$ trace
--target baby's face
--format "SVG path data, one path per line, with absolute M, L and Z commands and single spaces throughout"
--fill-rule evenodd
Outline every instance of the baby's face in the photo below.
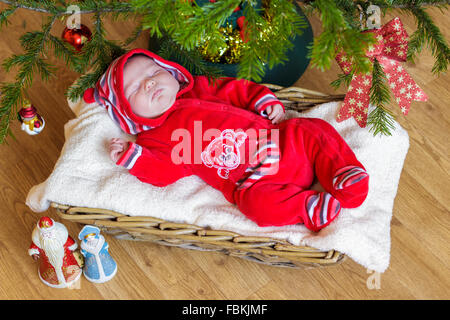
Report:
M 175 101 L 180 85 L 178 81 L 168 71 L 161 67 L 148 57 L 140 56 L 135 56 L 128 60 L 124 67 L 123 84 L 124 95 L 130 104 L 132 111 L 138 116 L 146 118 L 154 118 L 159 116 L 171 107 Z

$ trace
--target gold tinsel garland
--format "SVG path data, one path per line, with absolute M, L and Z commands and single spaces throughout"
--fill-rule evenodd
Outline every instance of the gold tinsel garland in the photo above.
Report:
M 206 37 L 204 41 L 200 45 L 198 49 L 203 58 L 208 61 L 215 63 L 233 64 L 239 62 L 241 58 L 243 50 L 246 44 L 243 40 L 239 28 L 234 29 L 229 23 L 224 27 L 219 28 L 224 45 L 220 47 L 216 52 L 210 47 L 209 37 Z M 264 41 L 269 41 L 271 34 L 275 31 L 273 27 L 269 25 L 259 34 L 259 40 Z
M 220 27 L 219 31 L 224 44 L 215 51 L 210 44 L 210 37 L 206 37 L 202 43 L 198 47 L 199 52 L 205 60 L 215 63 L 232 64 L 238 63 L 241 58 L 243 50 L 247 42 L 243 40 L 244 34 L 244 27 L 245 23 L 242 15 L 237 21 L 239 26 L 233 29 L 233 26 L 227 22 L 225 26 Z M 265 41 L 269 41 L 271 34 L 276 31 L 271 25 L 271 17 L 267 9 L 269 6 L 269 0 L 262 0 L 263 14 L 263 18 L 270 24 L 264 29 L 260 24 L 257 29 L 260 29 L 259 40 Z M 242 19 L 241 24 L 238 23 L 240 19 Z
M 231 64 L 238 63 L 240 59 L 242 52 L 242 48 L 244 44 L 238 29 L 234 29 L 229 23 L 224 27 L 218 28 L 224 43 L 215 53 L 211 48 L 208 36 L 198 48 L 203 58 L 208 61 L 215 63 L 222 63 Z

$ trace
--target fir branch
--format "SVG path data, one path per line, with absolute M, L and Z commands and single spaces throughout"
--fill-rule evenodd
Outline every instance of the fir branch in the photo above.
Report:
M 12 83 L 2 83 L 0 86 L 0 90 L 2 93 L 2 98 L 0 101 L 0 143 L 4 143 L 7 136 L 11 134 L 10 127 L 10 121 L 16 117 L 12 116 L 17 113 L 17 107 L 23 104 L 22 91 L 22 86 L 17 82 Z
M 45 1 L 41 0 L 37 1 L 20 1 L 0 0 L 0 2 L 7 4 L 17 9 L 24 9 L 41 13 L 54 14 L 59 16 L 66 15 L 71 15 L 72 13 L 66 12 L 67 8 L 67 4 L 63 4 L 58 6 L 52 1 Z M 86 1 L 76 3 L 81 9 L 79 13 L 81 14 L 104 13 L 127 13 L 133 11 L 131 5 L 125 1 L 120 2 L 116 1 L 109 3 L 105 1 L 85 0 Z
M 91 40 L 84 45 L 81 50 L 80 55 L 80 67 L 84 70 L 93 65 L 96 66 L 103 64 L 105 60 L 110 60 L 108 49 L 108 45 L 105 36 L 106 32 L 103 26 L 100 12 L 97 12 L 94 16 L 93 20 L 94 27 L 92 31 L 92 35 Z
M 236 7 L 240 4 L 240 0 L 223 0 L 214 3 L 208 2 L 197 9 L 194 16 L 188 17 L 184 28 L 179 29 L 170 35 L 174 40 L 184 48 L 188 50 L 193 50 L 198 46 L 202 38 L 208 35 L 212 51 L 218 51 L 213 48 L 218 48 L 225 45 L 224 41 L 219 30 L 219 27 L 225 24 L 226 19 L 230 16 Z
M 4 25 L 6 26 L 9 22 L 8 23 L 8 18 L 16 11 L 17 7 L 11 7 L 7 9 L 6 9 L 1 12 L 0 13 L 0 30 Z
M 411 37 L 408 49 L 407 58 L 413 62 L 418 53 L 420 53 L 424 45 L 427 44 L 436 60 L 432 68 L 432 73 L 437 74 L 446 71 L 450 62 L 450 49 L 444 37 L 437 26 L 434 23 L 429 15 L 424 9 L 417 7 L 407 9 L 415 16 L 417 22 L 418 28 Z
M 166 33 L 178 46 L 172 49 L 180 48 L 191 54 L 207 39 L 209 52 L 214 55 L 225 46 L 225 40 L 219 29 L 242 1 L 235 0 L 226 0 L 214 2 L 207 2 L 200 7 L 187 1 L 167 2 L 163 0 L 148 1 L 144 0 L 133 0 L 132 4 L 136 11 L 146 12 L 142 22 L 144 28 L 148 29 L 151 35 L 160 38 Z M 276 63 L 281 63 L 287 59 L 286 53 L 292 46 L 291 39 L 302 31 L 307 25 L 306 21 L 297 13 L 294 5 L 290 1 L 276 0 L 270 1 L 263 17 L 261 8 L 255 8 L 255 2 L 248 0 L 241 3 L 248 27 L 246 31 L 247 44 L 242 46 L 242 57 L 238 67 L 238 78 L 244 78 L 259 81 L 265 73 L 265 66 L 272 68 Z M 178 54 L 184 57 L 184 52 Z
M 101 66 L 91 72 L 86 73 L 79 77 L 73 85 L 69 87 L 65 94 L 73 102 L 75 102 L 82 97 L 86 89 L 94 87 L 97 81 L 102 75 L 104 72 L 104 68 Z
M 312 7 L 319 11 L 323 27 L 323 31 L 322 34 L 315 38 L 313 46 L 310 49 L 311 62 L 313 66 L 322 70 L 329 69 L 336 54 L 337 41 L 337 37 L 336 35 L 344 29 L 346 24 L 342 11 L 338 9 L 333 0 L 318 0 L 311 3 Z
M 47 9 L 45 6 L 44 8 L 40 2 L 41 1 L 18 1 L 0 0 L 0 2 L 13 6 L 17 9 L 25 9 L 42 13 L 50 13 L 50 9 Z
M 245 46 L 242 50 L 242 55 L 239 66 L 238 71 L 238 77 L 244 79 L 252 79 L 257 82 L 261 81 L 264 74 L 264 65 L 261 60 L 257 48 L 254 46 Z
M 248 44 L 243 46 L 243 55 L 239 66 L 238 77 L 258 81 L 263 77 L 265 65 L 271 67 L 286 60 L 286 51 L 291 47 L 290 39 L 307 24 L 296 14 L 292 1 L 278 0 L 266 1 L 264 10 L 256 6 L 256 0 L 224 0 L 206 3 L 200 7 L 194 1 L 141 0 L 123 1 L 111 1 L 85 0 L 81 2 L 45 0 L 0 0 L 9 7 L 0 12 L 0 27 L 6 25 L 10 16 L 20 8 L 51 15 L 52 20 L 70 14 L 66 11 L 68 3 L 80 6 L 80 14 L 94 13 L 94 30 L 92 40 L 85 45 L 80 53 L 75 53 L 71 46 L 49 33 L 53 23 L 45 25 L 41 31 L 24 33 L 20 40 L 25 53 L 13 55 L 2 63 L 7 71 L 18 68 L 15 82 L 1 84 L 3 100 L 0 105 L 0 140 L 3 141 L 8 132 L 15 108 L 21 105 L 23 92 L 32 83 L 33 73 L 38 72 L 45 81 L 55 72 L 44 56 L 51 49 L 56 57 L 64 60 L 68 67 L 81 73 L 94 66 L 94 71 L 86 74 L 66 93 L 72 98 L 78 98 L 86 88 L 91 87 L 114 58 L 123 53 L 124 49 L 146 29 L 153 35 L 169 35 L 170 40 L 159 53 L 177 55 L 195 73 L 212 73 L 208 66 L 204 63 L 196 49 L 200 41 L 208 35 L 212 49 L 222 47 L 223 41 L 218 30 L 239 3 L 243 6 L 248 26 L 246 32 Z M 419 26 L 410 41 L 408 57 L 413 60 L 426 44 L 430 48 L 437 61 L 432 69 L 433 73 L 446 71 L 449 61 L 449 47 L 438 28 L 423 8 L 427 6 L 446 8 L 448 1 L 435 0 L 325 0 L 308 1 L 306 8 L 317 10 L 321 16 L 324 32 L 316 38 L 311 51 L 312 65 L 324 70 L 329 68 L 337 52 L 344 51 L 353 59 L 353 72 L 367 72 L 371 65 L 365 54 L 366 48 L 374 42 L 373 35 L 360 33 L 359 7 L 362 8 L 363 18 L 367 19 L 365 10 L 369 4 L 378 5 L 384 14 L 388 9 L 399 8 L 414 15 Z M 368 117 L 375 134 L 389 132 L 392 115 L 383 107 L 390 100 L 383 72 L 374 66 L 374 78 L 370 101 L 377 106 Z M 103 14 L 108 14 L 114 19 L 141 16 L 142 20 L 130 37 L 122 44 L 107 40 L 102 21 Z M 350 81 L 351 75 L 341 75 L 332 85 L 337 86 Z
M 372 81 L 372 85 L 370 91 L 370 103 L 375 107 L 368 116 L 367 122 L 369 126 L 369 131 L 375 135 L 379 134 L 386 135 L 391 135 L 391 130 L 395 130 L 394 123 L 395 119 L 390 111 L 387 110 L 384 106 L 390 102 L 390 90 L 387 84 L 386 76 L 379 62 L 375 59 L 373 64 Z
M 257 82 L 261 80 L 264 74 L 264 61 L 268 53 L 267 48 L 259 38 L 261 33 L 261 29 L 265 29 L 267 21 L 263 19 L 258 10 L 252 6 L 249 5 L 244 7 L 243 15 L 245 16 L 247 26 L 245 32 L 245 37 L 248 41 L 242 48 L 242 54 L 238 70 L 238 78 L 251 79 Z
M 113 41 L 107 40 L 105 36 L 106 34 L 103 24 L 100 11 L 98 11 L 94 17 L 94 28 L 91 40 L 84 45 L 76 61 L 77 65 L 75 69 L 83 74 L 87 68 L 91 66 L 95 66 L 95 71 L 89 73 L 84 75 L 73 85 L 66 90 L 66 96 L 68 96 L 71 101 L 76 101 L 81 97 L 85 90 L 95 85 L 95 83 L 104 72 L 112 61 L 119 56 L 125 53 L 125 49 L 120 45 Z
M 365 53 L 368 46 L 376 42 L 372 33 L 361 33 L 361 30 L 348 22 L 351 18 L 352 12 L 343 13 L 345 12 L 339 8 L 334 0 L 316 0 L 310 4 L 320 12 L 320 16 L 323 26 L 323 30 L 322 34 L 315 38 L 313 46 L 309 48 L 312 66 L 319 68 L 323 71 L 330 68 L 332 62 L 338 52 L 344 51 L 347 55 L 353 59 L 353 65 L 354 71 L 365 73 L 370 71 L 370 60 L 366 57 Z M 356 10 L 356 7 L 351 5 L 350 3 L 346 3 L 348 10 Z
M 48 44 L 49 48 L 53 49 L 54 56 L 64 61 L 67 66 L 71 69 L 77 72 L 81 73 L 85 71 L 78 55 L 74 50 L 74 49 L 71 45 L 57 37 L 50 35 Z
M 293 46 L 291 42 L 293 38 L 302 34 L 304 29 L 308 27 L 308 23 L 304 17 L 299 15 L 295 6 L 288 1 L 280 0 L 271 0 L 265 11 L 266 19 L 268 23 L 268 27 L 266 31 L 267 38 L 261 38 L 262 42 L 267 46 L 268 51 L 267 61 L 269 68 L 271 68 L 280 62 L 282 63 L 288 59 L 286 54 Z
M 23 105 L 23 93 L 27 87 L 31 86 L 33 78 L 32 76 L 34 71 L 39 72 L 44 82 L 53 74 L 54 70 L 52 66 L 39 56 L 45 53 L 45 45 L 48 40 L 53 25 L 58 15 L 53 15 L 46 24 L 42 26 L 43 31 L 34 33 L 35 39 L 31 42 L 26 44 L 22 41 L 25 51 L 23 55 L 15 55 L 2 64 L 8 72 L 13 67 L 18 66 L 19 70 L 13 83 L 2 83 L 0 87 L 2 94 L 2 98 L 0 102 L 0 143 L 4 142 L 7 135 L 11 133 L 9 129 L 10 121 L 15 118 L 15 115 L 19 106 Z M 29 38 L 29 34 L 21 38 Z
M 141 0 L 134 0 L 130 2 L 135 12 L 139 12 L 143 13 L 141 22 L 143 30 L 149 30 L 150 36 L 156 35 L 160 38 L 166 33 L 173 34 L 177 28 L 173 26 L 178 25 L 178 21 L 180 18 L 178 14 L 180 9 L 176 7 L 184 4 L 184 5 L 190 8 L 195 8 L 188 3 L 181 2 L 178 6 L 179 1 L 170 2 L 158 0 L 153 1 Z
M 450 1 L 446 0 L 380 0 L 383 1 L 379 4 L 376 2 L 373 3 L 377 5 L 381 8 L 386 9 L 384 8 L 406 9 L 413 7 L 427 7 L 431 6 L 435 7 L 442 8 L 448 5 Z
M 356 29 L 350 28 L 341 32 L 341 37 L 339 37 L 338 50 L 342 51 L 348 54 L 348 55 L 352 61 L 352 67 L 354 72 L 363 73 L 371 72 L 372 64 L 370 60 L 366 55 L 367 49 L 370 45 L 376 44 L 376 40 L 373 33 L 363 33 Z
M 358 2 L 356 2 L 352 0 L 335 0 L 336 6 L 342 10 L 344 19 L 345 19 L 347 25 L 351 27 L 351 28 L 358 29 L 361 27 L 358 14 L 359 14 L 359 12 L 357 6 Z
M 351 72 L 347 74 L 339 74 L 337 79 L 330 83 L 330 84 L 334 89 L 338 89 L 343 83 L 347 88 L 350 84 L 354 73 L 352 72 Z
M 143 30 L 143 26 L 142 22 L 137 25 L 132 33 L 122 44 L 123 47 L 127 47 L 132 43 L 141 35 Z
M 261 81 L 262 77 L 265 73 L 265 67 L 271 68 L 277 64 L 282 63 L 287 60 L 287 52 L 293 46 L 291 41 L 296 35 L 300 35 L 307 24 L 303 17 L 298 14 L 295 5 L 289 2 L 278 0 L 271 0 L 269 5 L 265 10 L 266 17 L 262 16 L 260 10 L 249 4 L 244 6 L 243 10 L 247 25 L 245 32 L 245 38 L 249 41 L 242 47 L 242 56 L 238 66 L 238 78 L 253 80 L 257 82 Z
M 25 54 L 14 55 L 4 61 L 3 66 L 8 73 L 13 67 L 20 67 L 16 79 L 17 82 L 26 87 L 30 86 L 32 81 L 32 75 L 34 70 L 39 71 L 43 80 L 47 80 L 52 73 L 52 69 L 49 64 L 44 61 L 40 56 L 41 54 L 45 54 L 45 45 L 50 36 L 50 31 L 56 19 L 56 16 L 52 16 L 46 25 L 43 26 L 43 31 L 33 32 L 28 32 L 21 37 L 21 44 L 25 51 Z
M 2 11 L 0 15 L 0 24 L 6 24 L 9 16 L 18 8 L 28 9 L 39 12 L 52 14 L 48 23 L 43 26 L 41 31 L 26 32 L 20 39 L 21 44 L 25 52 L 21 54 L 16 54 L 5 60 L 2 65 L 8 71 L 15 67 L 19 68 L 14 83 L 1 83 L 0 88 L 2 95 L 0 106 L 0 143 L 4 142 L 7 135 L 12 135 L 9 127 L 10 121 L 15 118 L 18 108 L 22 105 L 24 100 L 23 96 L 26 89 L 32 85 L 34 72 L 38 72 L 43 80 L 47 81 L 50 76 L 54 74 L 55 70 L 53 66 L 40 56 L 52 49 L 56 57 L 63 59 L 70 68 L 83 74 L 91 64 L 96 65 L 96 71 L 85 75 L 72 87 L 66 93 L 73 100 L 79 98 L 87 88 L 91 87 L 113 59 L 125 52 L 120 45 L 105 39 L 105 32 L 102 25 L 101 12 L 115 12 L 117 17 L 131 11 L 130 6 L 114 2 L 109 4 L 88 0 L 79 5 L 92 9 L 83 11 L 80 13 L 95 13 L 94 30 L 93 40 L 84 46 L 81 54 L 76 53 L 72 47 L 50 33 L 54 23 L 60 16 L 67 15 L 65 4 L 59 6 L 52 1 L 1 1 L 11 5 L 10 9 Z
M 390 136 L 392 135 L 391 131 L 396 129 L 394 125 L 395 120 L 391 113 L 385 108 L 380 106 L 376 106 L 368 115 L 367 123 L 369 126 L 369 132 L 372 132 L 374 136 L 380 134 Z
M 390 102 L 390 89 L 387 83 L 387 79 L 382 67 L 378 61 L 378 60 L 374 59 L 373 65 L 372 80 L 372 85 L 370 91 L 370 103 L 376 106 L 382 106 Z
M 173 60 L 178 61 L 188 70 L 195 75 L 204 75 L 211 80 L 219 78 L 223 76 L 220 69 L 206 63 L 198 51 L 188 51 L 184 49 L 166 35 L 160 41 L 160 48 L 157 54 L 168 60 Z

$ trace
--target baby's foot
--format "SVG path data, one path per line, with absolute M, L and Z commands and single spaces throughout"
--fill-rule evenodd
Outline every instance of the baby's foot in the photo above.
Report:
M 338 215 L 341 209 L 341 206 L 338 200 L 334 198 L 331 194 L 324 192 L 319 192 L 319 193 L 310 195 L 306 201 L 306 209 L 309 217 L 310 223 L 310 229 L 314 231 L 318 231 L 326 226 L 334 220 Z
M 347 187 L 359 182 L 369 177 L 367 173 L 364 169 L 356 166 L 347 166 L 338 170 L 335 175 L 333 181 L 333 186 L 336 190 L 340 190 Z

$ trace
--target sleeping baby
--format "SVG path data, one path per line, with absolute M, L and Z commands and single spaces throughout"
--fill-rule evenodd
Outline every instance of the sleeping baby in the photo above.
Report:
M 310 230 L 318 231 L 331 223 L 343 208 L 359 207 L 367 197 L 369 177 L 364 168 L 347 144 L 331 125 L 320 119 L 295 118 L 284 121 L 284 106 L 267 87 L 248 81 L 231 78 L 221 78 L 211 83 L 205 76 L 193 76 L 179 64 L 165 60 L 153 53 L 143 49 L 134 49 L 115 60 L 93 88 L 86 90 L 84 100 L 89 103 L 96 102 L 104 106 L 112 119 L 128 134 L 136 135 L 135 143 L 114 137 L 110 142 L 110 157 L 118 165 L 126 168 L 141 181 L 157 186 L 164 187 L 184 177 L 195 175 L 211 186 L 222 192 L 226 199 L 237 206 L 241 212 L 260 226 L 282 226 L 302 223 Z M 325 191 L 320 192 L 310 188 L 316 176 Z

